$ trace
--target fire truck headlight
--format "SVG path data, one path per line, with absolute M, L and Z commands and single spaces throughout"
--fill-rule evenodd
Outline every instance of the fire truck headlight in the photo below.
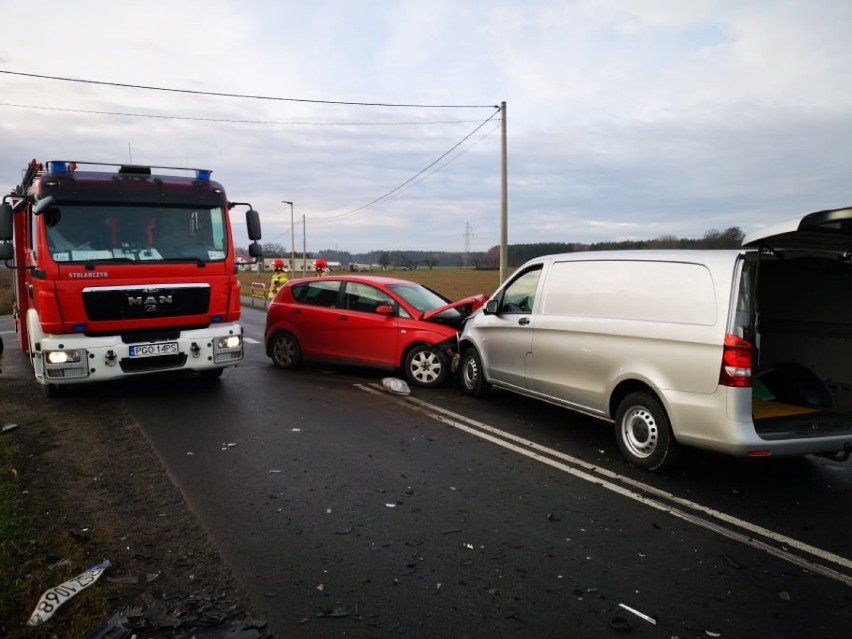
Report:
M 46 351 L 44 354 L 45 361 L 44 372 L 46 378 L 53 379 L 84 378 L 88 376 L 88 352 L 84 349 L 73 349 L 69 350 L 64 350 Z
M 219 364 L 238 361 L 243 358 L 243 343 L 241 335 L 230 335 L 216 338 L 213 345 L 213 362 Z
M 57 365 L 69 363 L 81 362 L 81 352 L 76 350 L 72 351 L 66 351 L 50 351 L 46 353 L 48 363 Z
M 219 343 L 220 348 L 225 349 L 230 349 L 239 348 L 242 341 L 240 335 L 231 335 L 226 337 L 220 338 Z

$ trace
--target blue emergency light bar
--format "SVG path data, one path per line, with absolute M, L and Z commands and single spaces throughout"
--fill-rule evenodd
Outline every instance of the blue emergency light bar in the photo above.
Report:
M 46 164 L 47 172 L 52 173 L 67 173 L 72 172 L 77 169 L 79 165 L 87 165 L 120 167 L 119 173 L 130 173 L 151 174 L 151 169 L 162 169 L 178 171 L 194 171 L 196 180 L 211 181 L 212 170 L 186 167 L 156 166 L 152 165 L 142 166 L 127 166 L 114 163 L 71 161 L 48 161 Z

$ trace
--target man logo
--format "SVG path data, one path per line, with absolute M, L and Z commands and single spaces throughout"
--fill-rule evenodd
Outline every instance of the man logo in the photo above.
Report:
M 129 307 L 144 306 L 147 312 L 154 312 L 158 310 L 158 305 L 164 305 L 173 303 L 172 295 L 160 295 L 146 294 L 148 295 L 134 296 L 128 296 L 127 299 Z

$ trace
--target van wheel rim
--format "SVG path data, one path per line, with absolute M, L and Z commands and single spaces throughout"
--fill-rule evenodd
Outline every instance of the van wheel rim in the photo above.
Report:
M 629 452 L 639 458 L 647 458 L 653 454 L 657 446 L 659 435 L 659 429 L 653 414 L 644 407 L 639 406 L 630 409 L 624 417 L 622 428 L 622 438 Z
M 475 360 L 471 357 L 465 363 L 463 370 L 463 380 L 467 389 L 472 389 L 476 383 L 479 374 L 477 365 Z

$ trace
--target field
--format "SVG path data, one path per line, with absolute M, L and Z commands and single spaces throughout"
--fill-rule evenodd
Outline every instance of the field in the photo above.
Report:
M 425 268 L 407 271 L 403 270 L 375 271 L 369 274 L 398 278 L 419 283 L 432 289 L 453 300 L 481 293 L 489 295 L 495 291 L 499 284 L 499 270 L 479 270 L 452 268 L 437 268 L 430 270 Z M 252 282 L 261 282 L 268 284 L 272 272 L 257 273 L 253 272 L 241 272 L 239 276 L 244 294 L 249 296 Z

